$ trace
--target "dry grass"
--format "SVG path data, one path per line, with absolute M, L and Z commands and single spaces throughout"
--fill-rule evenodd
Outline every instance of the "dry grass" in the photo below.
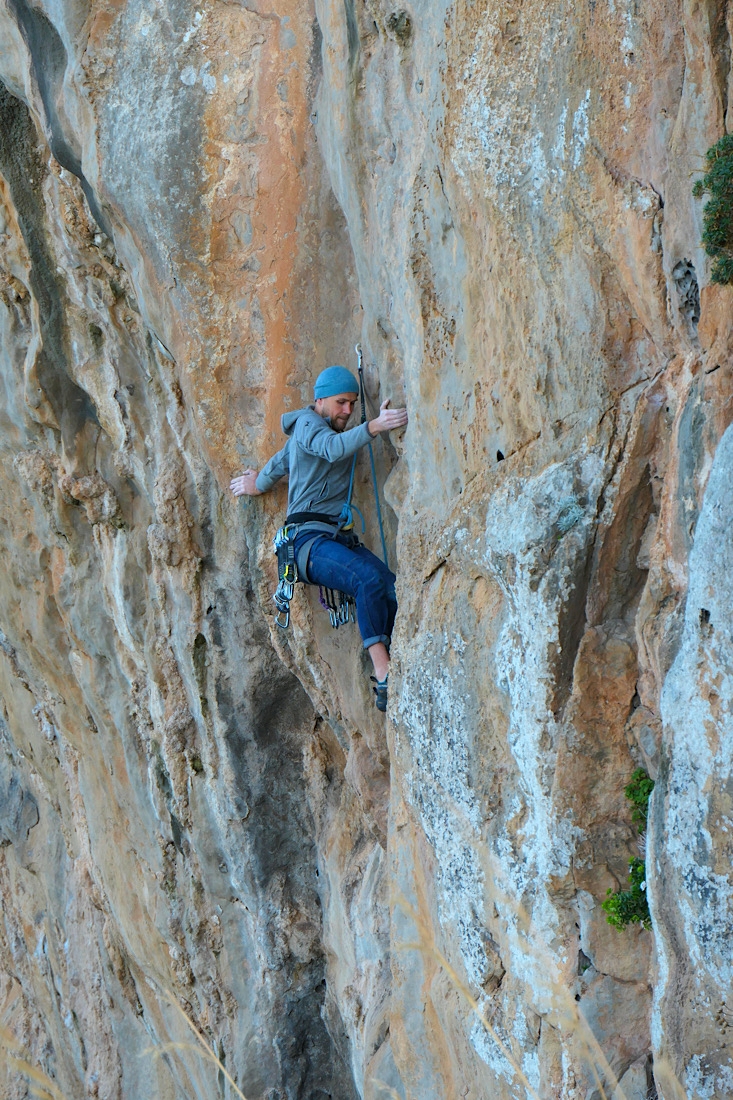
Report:
M 171 994 L 167 992 L 159 999 L 170 1005 L 181 1017 L 195 1038 L 195 1042 L 169 1042 L 150 1047 L 143 1051 L 143 1055 L 151 1055 L 156 1059 L 172 1053 L 194 1052 L 212 1064 L 225 1078 L 239 1100 L 248 1100 L 203 1035 Z M 5 1053 L 7 1065 L 27 1080 L 31 1095 L 38 1100 L 69 1100 L 45 1072 L 32 1065 L 24 1055 L 22 1046 L 7 1029 L 0 1028 L 0 1047 Z
M 604 1100 L 609 1100 L 609 1093 L 604 1087 L 601 1075 L 609 1082 L 615 1100 L 624 1100 L 623 1093 L 588 1023 L 576 1004 L 570 991 L 557 977 L 557 964 L 546 947 L 534 954 L 535 962 L 547 966 L 547 975 L 556 974 L 550 979 L 557 1002 L 553 1009 L 566 1033 L 578 1043 L 593 1074 L 597 1088 Z M 414 923 L 418 931 L 418 940 L 400 945 L 401 950 L 418 950 L 438 964 L 464 998 L 470 1009 L 510 1065 L 533 1100 L 543 1100 L 530 1083 L 511 1051 L 492 1025 L 465 981 L 438 948 L 426 919 L 401 897 L 396 903 Z M 190 1042 L 169 1042 L 147 1048 L 143 1053 L 159 1059 L 164 1055 L 193 1052 L 202 1056 L 226 1078 L 238 1100 L 248 1100 L 203 1035 L 169 991 L 159 998 L 174 1009 L 182 1018 L 195 1040 Z M 30 1093 L 37 1100 L 69 1100 L 46 1073 L 31 1064 L 23 1054 L 21 1045 L 7 1029 L 0 1028 L 0 1049 L 4 1050 L 7 1064 L 27 1080 Z M 655 1075 L 670 1100 L 686 1100 L 687 1094 L 670 1065 L 658 1060 L 655 1064 Z M 402 1100 L 401 1095 L 383 1082 L 373 1079 L 369 1083 L 391 1100 Z
M 516 915 L 528 957 L 542 975 L 544 988 L 551 991 L 553 1023 L 572 1039 L 584 1062 L 591 1072 L 602 1100 L 625 1100 L 624 1095 L 597 1039 L 561 975 L 557 959 L 534 931 L 530 942 L 528 929 L 532 926 L 528 916 L 506 887 L 499 887 L 498 901 Z M 401 897 L 394 902 L 412 921 L 417 931 L 417 940 L 399 945 L 402 951 L 417 950 L 438 965 L 464 999 L 473 1014 L 499 1050 L 532 1100 L 542 1100 L 540 1094 L 529 1081 L 508 1045 L 499 1034 L 467 983 L 438 947 L 429 920 Z M 191 1042 L 172 1041 L 147 1048 L 143 1053 L 155 1058 L 192 1052 L 204 1058 L 225 1078 L 238 1100 L 247 1099 L 206 1039 L 169 990 L 158 996 L 180 1016 L 193 1037 Z M 69 1100 L 46 1073 L 29 1062 L 20 1043 L 7 1029 L 0 1028 L 0 1050 L 4 1051 L 7 1065 L 28 1081 L 29 1094 L 38 1100 Z M 661 1059 L 655 1062 L 655 1077 L 670 1100 L 686 1100 L 687 1094 L 670 1065 Z M 374 1078 L 370 1084 L 392 1100 L 401 1100 L 400 1093 Z M 491 866 L 491 881 L 498 884 L 502 878 L 501 870 Z
M 556 1024 L 565 1035 L 573 1039 L 583 1061 L 589 1069 L 602 1100 L 608 1100 L 613 1093 L 615 1100 L 625 1100 L 617 1079 L 596 1037 L 566 984 L 562 979 L 556 958 L 535 931 L 530 945 L 528 932 L 520 933 L 519 928 L 529 929 L 531 923 L 528 914 L 513 898 L 508 888 L 499 886 L 497 898 L 517 918 L 517 934 L 523 938 L 527 957 L 535 971 L 542 974 L 543 989 L 551 994 L 552 1011 Z M 414 909 L 403 897 L 394 901 L 408 916 L 417 929 L 417 942 L 399 945 L 402 950 L 417 950 L 434 960 L 461 994 L 472 1012 L 495 1044 L 533 1100 L 541 1100 L 539 1093 L 531 1084 L 510 1049 L 482 1010 L 480 1002 L 463 978 L 438 947 L 431 927 L 425 917 Z M 483 860 L 487 881 L 499 884 L 504 877 L 500 868 L 486 865 L 489 861 L 487 855 Z
M 167 1053 L 192 1050 L 204 1056 L 225 1078 L 230 1085 L 239 1100 L 248 1100 L 245 1096 L 203 1035 L 177 1001 L 171 991 L 166 991 L 161 999 L 170 1005 L 182 1018 L 188 1028 L 196 1039 L 196 1043 L 169 1042 L 148 1049 L 145 1053 L 149 1053 L 159 1057 Z
M 403 901 L 398 903 L 416 925 L 418 932 L 417 942 L 400 946 L 405 950 L 418 950 L 433 959 L 445 973 L 462 996 L 486 1033 L 490 1036 L 532 1099 L 541 1100 L 538 1091 L 529 1083 L 523 1069 L 481 1008 L 481 1004 L 457 970 L 439 950 L 426 919 Z M 581 1048 L 603 1100 L 609 1100 L 609 1093 L 604 1089 L 602 1077 L 611 1082 L 611 1092 L 620 1086 L 589 1024 L 563 981 L 549 978 L 550 986 L 556 1000 L 553 1006 L 557 1022 L 565 1033 L 573 1036 Z M 556 968 L 553 960 L 548 960 L 546 974 L 551 975 Z M 616 1093 L 617 1100 L 625 1100 L 620 1088 Z M 540 965 L 540 960 L 534 952 L 535 961 Z
M 5 1052 L 7 1064 L 20 1075 L 27 1079 L 31 1095 L 39 1100 L 67 1100 L 64 1095 L 46 1073 L 34 1066 L 24 1057 L 21 1044 L 17 1041 L 10 1031 L 4 1028 L 0 1028 L 0 1046 Z
M 426 919 L 407 903 L 403 897 L 397 900 L 398 906 L 406 913 L 416 926 L 418 931 L 418 941 L 401 944 L 400 950 L 418 950 L 423 954 L 433 959 L 442 969 L 467 1002 L 471 1010 L 487 1033 L 493 1040 L 533 1100 L 542 1099 L 530 1083 L 511 1051 L 503 1041 L 481 1008 L 479 1002 L 463 979 L 438 948 Z

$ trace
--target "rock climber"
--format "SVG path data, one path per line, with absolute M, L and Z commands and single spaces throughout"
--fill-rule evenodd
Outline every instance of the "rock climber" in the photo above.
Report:
M 267 492 L 284 476 L 289 476 L 287 525 L 297 524 L 294 546 L 299 576 L 310 583 L 346 593 L 355 600 L 358 627 L 374 668 L 375 700 L 378 710 L 386 711 L 389 664 L 389 644 L 396 612 L 395 575 L 349 531 L 342 530 L 342 511 L 348 496 L 352 456 L 379 434 L 407 425 L 407 409 L 389 409 L 390 399 L 383 401 L 377 419 L 346 429 L 359 395 L 359 385 L 353 373 L 342 366 L 330 366 L 319 374 L 314 387 L 314 405 L 282 415 L 282 428 L 288 439 L 284 448 L 272 457 L 260 472 L 248 468 L 229 485 L 235 496 L 255 496 Z

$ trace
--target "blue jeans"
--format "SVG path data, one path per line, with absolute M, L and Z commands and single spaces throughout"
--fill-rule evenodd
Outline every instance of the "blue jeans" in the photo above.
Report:
M 389 644 L 397 608 L 395 589 L 396 577 L 381 560 L 349 535 L 335 538 L 324 536 L 317 539 L 311 547 L 308 559 L 307 579 L 309 583 L 341 591 L 355 598 L 357 621 L 365 649 L 379 642 Z M 296 555 L 300 543 L 312 535 L 305 532 L 295 539 Z

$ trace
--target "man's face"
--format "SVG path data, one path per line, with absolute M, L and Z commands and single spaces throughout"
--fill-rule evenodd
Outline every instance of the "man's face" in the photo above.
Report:
M 340 432 L 344 430 L 348 421 L 351 416 L 358 397 L 357 393 L 344 393 L 326 398 L 317 399 L 315 405 L 316 411 L 325 418 L 329 418 L 333 429 Z

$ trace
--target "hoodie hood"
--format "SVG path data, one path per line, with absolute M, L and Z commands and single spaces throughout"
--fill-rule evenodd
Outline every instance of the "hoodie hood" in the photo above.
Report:
M 302 409 L 284 413 L 281 418 L 281 424 L 283 432 L 289 437 L 292 433 L 298 419 L 309 411 L 314 411 L 314 406 L 310 406 Z

